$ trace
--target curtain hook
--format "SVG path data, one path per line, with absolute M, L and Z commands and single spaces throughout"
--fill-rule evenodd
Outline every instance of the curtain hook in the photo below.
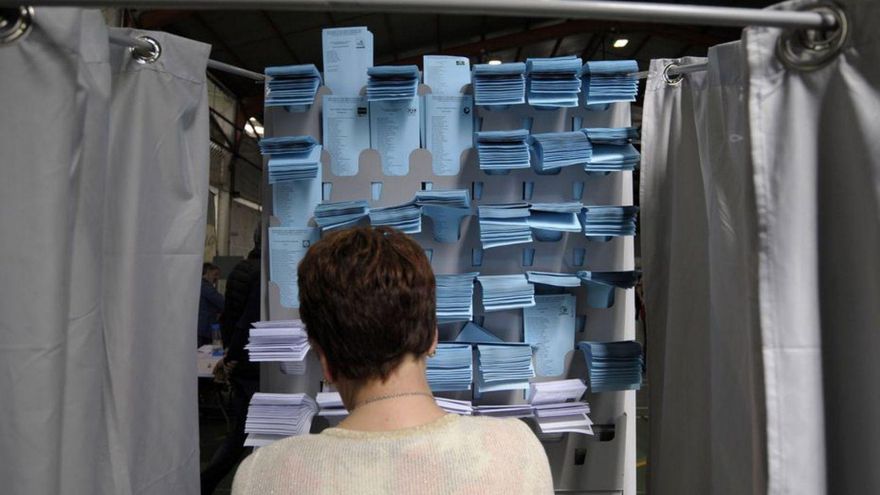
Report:
M 787 30 L 777 39 L 776 54 L 780 61 L 789 69 L 803 71 L 812 71 L 823 67 L 837 56 L 848 41 L 850 32 L 850 27 L 845 11 L 839 5 L 832 3 L 824 3 L 804 6 L 798 10 L 813 11 L 834 18 L 836 22 L 836 27 L 832 29 L 809 29 Z
M 140 41 L 148 44 L 152 47 L 148 49 L 140 45 L 137 45 L 129 47 L 130 54 L 135 61 L 141 64 L 151 64 L 155 62 L 160 58 L 162 51 L 159 42 L 148 36 L 142 36 L 144 35 L 134 38 Z
M 29 6 L 21 6 L 16 8 L 6 8 L 0 9 L 0 45 L 6 44 L 10 44 L 21 39 L 32 30 L 33 24 L 34 8 Z
M 664 80 L 668 86 L 679 86 L 682 82 L 683 78 L 683 74 L 671 74 L 670 71 L 671 69 L 679 67 L 679 64 L 672 62 L 665 66 L 662 74 Z

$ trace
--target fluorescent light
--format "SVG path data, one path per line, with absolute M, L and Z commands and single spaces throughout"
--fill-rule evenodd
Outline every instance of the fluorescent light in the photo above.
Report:
M 629 41 L 628 39 L 624 38 L 618 38 L 620 39 L 616 39 L 613 43 L 613 47 L 616 48 L 622 48 L 626 47 Z
M 489 60 L 488 63 L 490 65 L 498 65 L 502 64 L 502 62 L 501 60 L 493 59 L 494 60 Z
M 239 197 L 233 197 L 233 201 L 242 205 L 249 208 L 253 209 L 257 211 L 262 211 L 261 205 L 243 198 Z
M 253 138 L 257 138 L 258 137 L 262 138 L 264 134 L 264 128 L 261 124 L 255 117 L 251 117 L 245 125 L 244 129 L 247 135 Z

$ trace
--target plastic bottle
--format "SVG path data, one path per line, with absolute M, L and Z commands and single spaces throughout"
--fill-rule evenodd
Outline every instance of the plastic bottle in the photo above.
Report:
M 213 354 L 216 355 L 222 355 L 223 351 L 223 347 L 222 336 L 219 323 L 215 323 L 211 325 Z

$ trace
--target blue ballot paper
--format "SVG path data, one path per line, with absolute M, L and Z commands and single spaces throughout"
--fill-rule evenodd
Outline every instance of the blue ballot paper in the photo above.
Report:
M 628 143 L 620 145 L 614 144 L 598 144 L 594 143 L 591 157 L 584 166 L 585 171 L 590 172 L 599 172 L 630 171 L 636 169 L 640 161 L 640 154 L 633 145 Z
M 587 106 L 596 105 L 602 105 L 619 101 L 625 101 L 630 102 L 635 101 L 638 91 L 638 63 L 634 60 L 615 60 L 613 61 L 589 61 L 583 67 L 583 73 L 585 100 Z
M 337 176 L 352 176 L 357 174 L 360 154 L 364 150 L 370 148 L 370 123 L 369 106 L 365 98 L 357 96 L 353 97 L 326 95 L 323 97 L 322 116 L 323 146 L 330 153 L 330 168 L 332 173 Z
M 462 274 L 436 275 L 436 316 L 439 324 L 461 321 L 470 321 L 473 317 L 473 302 L 474 278 L 479 275 L 478 271 Z
M 582 228 L 578 215 L 584 207 L 580 202 L 566 202 L 562 203 L 535 203 L 531 205 L 528 220 L 529 225 L 533 230 L 534 238 L 540 241 L 556 241 L 562 238 L 562 232 L 581 232 Z
M 395 228 L 407 234 L 415 234 L 421 232 L 421 208 L 417 205 L 413 203 L 406 204 L 388 207 L 371 209 L 369 213 L 370 222 L 372 226 L 386 226 Z
M 582 62 L 580 58 L 572 56 L 544 58 L 529 58 L 526 63 L 528 76 L 527 95 L 528 103 L 533 106 L 546 108 L 573 107 L 578 106 L 578 96 L 581 91 L 582 82 L 581 80 Z
M 526 128 L 509 131 L 488 131 L 475 133 L 474 139 L 477 150 L 481 170 L 506 170 L 527 168 L 531 166 L 529 143 L 529 132 Z
M 507 275 L 478 276 L 477 279 L 482 288 L 482 299 L 484 310 L 487 312 L 535 306 L 534 284 L 529 283 L 524 273 Z
M 615 288 L 619 288 L 628 289 L 633 287 L 640 277 L 640 272 L 633 270 L 628 270 L 624 271 L 613 271 L 603 272 L 579 271 L 577 274 L 587 288 L 587 305 L 594 308 L 608 308 L 613 306 L 615 298 Z
M 269 227 L 268 232 L 269 241 L 270 273 L 270 280 L 278 285 L 281 297 L 280 304 L 288 308 L 299 308 L 297 277 L 297 266 L 305 255 L 309 247 L 319 239 L 319 230 L 314 228 Z
M 430 87 L 432 95 L 460 95 L 463 88 L 471 82 L 470 69 L 470 61 L 468 57 L 433 55 L 425 55 L 423 59 L 423 67 L 424 83 Z
M 583 226 L 584 236 L 598 238 L 602 240 L 617 236 L 634 236 L 636 232 L 636 218 L 638 211 L 638 206 L 585 206 L 579 217 Z
M 527 271 L 526 274 L 528 281 L 534 284 L 549 285 L 559 287 L 578 287 L 582 285 L 582 282 L 580 278 L 577 274 L 531 271 Z
M 565 356 L 574 347 L 575 319 L 575 311 L 576 297 L 570 293 L 560 295 L 543 295 L 535 296 L 535 306 L 523 309 L 524 325 L 524 341 L 532 345 L 534 349 L 537 374 L 541 376 L 557 376 L 563 374 L 565 370 Z
M 525 343 L 507 343 L 503 344 L 477 344 L 477 392 L 481 394 L 494 391 L 529 389 L 529 380 L 535 376 L 534 367 L 532 361 L 532 347 Z
M 370 101 L 370 137 L 371 147 L 379 152 L 382 162 L 382 170 L 384 175 L 393 176 L 400 176 L 407 175 L 409 170 L 409 159 L 411 152 L 420 147 L 420 107 L 418 98 L 414 97 L 406 100 Z
M 315 180 L 287 181 L 278 182 L 272 185 L 272 213 L 280 222 L 282 227 L 307 227 L 310 218 L 309 214 L 321 201 L 321 193 L 322 173 L 319 167 Z
M 587 164 L 592 154 L 592 147 L 585 133 L 578 131 L 558 132 L 533 134 L 528 138 L 536 158 L 533 167 L 536 171 L 541 172 L 552 170 L 567 166 Z
M 460 226 L 462 219 L 471 215 L 469 190 L 464 189 L 456 190 L 442 190 L 420 191 L 416 193 L 415 203 L 421 206 L 423 215 L 431 218 L 434 227 L 433 236 L 438 242 L 449 243 L 457 242 L 460 237 Z
M 503 344 L 504 341 L 484 328 L 471 321 L 466 324 L 455 339 L 456 342 L 473 344 L 480 343 L 496 343 Z
M 368 80 L 367 70 L 373 66 L 373 34 L 365 27 L 344 27 L 344 28 L 322 29 L 323 64 L 325 83 L 335 96 L 358 96 Z
M 307 64 L 303 65 L 296 65 L 269 67 L 265 69 L 266 80 L 265 87 L 265 107 L 273 107 L 282 106 L 304 108 L 313 103 L 322 81 L 321 76 L 314 64 Z
M 314 211 L 314 215 L 315 221 L 322 231 L 348 227 L 355 225 L 362 219 L 368 217 L 370 210 L 367 202 L 363 200 L 357 200 L 355 201 L 350 201 L 323 203 L 318 205 Z
M 465 189 L 454 189 L 452 190 L 438 190 L 418 191 L 415 195 L 415 203 L 421 206 L 431 205 L 452 207 L 457 208 L 470 208 L 471 203 L 469 190 Z
M 389 100 L 407 100 L 417 96 L 419 81 L 419 68 L 413 64 L 405 66 L 383 66 L 371 67 L 366 71 L 369 77 L 367 87 L 367 99 L 371 102 Z
M 432 154 L 434 175 L 445 176 L 457 175 L 460 170 L 462 153 L 473 145 L 473 98 L 468 95 L 447 96 L 439 95 L 426 95 L 424 98 L 425 146 Z
M 321 147 L 312 136 L 284 136 L 265 138 L 260 141 L 261 154 L 270 156 L 268 164 L 268 183 L 273 184 L 284 181 L 313 179 L 317 177 L 320 166 Z
M 528 203 L 518 202 L 505 204 L 487 204 L 478 206 L 479 218 L 480 237 L 483 248 L 486 249 L 515 244 L 532 242 L 533 240 L 528 220 L 530 213 Z
M 589 128 L 581 129 L 587 136 L 590 141 L 593 145 L 601 144 L 624 145 L 631 142 L 639 137 L 638 127 L 624 127 L 622 128 Z
M 641 386 L 644 363 L 642 348 L 638 342 L 632 341 L 621 341 L 617 342 L 580 342 L 576 345 L 583 353 L 586 361 L 589 379 L 589 385 L 593 392 L 619 391 L 626 390 L 638 390 Z
M 470 390 L 473 382 L 473 372 L 472 363 L 473 357 L 472 346 L 468 344 L 450 343 L 438 343 L 434 357 L 428 357 L 426 375 L 430 388 L 434 392 Z
M 526 65 L 521 62 L 494 65 L 486 64 L 478 64 L 473 67 L 472 82 L 474 92 L 475 104 L 482 106 L 504 106 L 525 103 L 525 97 L 526 81 L 525 77 Z

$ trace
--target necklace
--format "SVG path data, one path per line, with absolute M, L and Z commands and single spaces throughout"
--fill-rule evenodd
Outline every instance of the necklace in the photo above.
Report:
M 419 395 L 434 398 L 431 393 L 423 392 L 401 392 L 403 393 L 392 394 L 374 397 L 363 401 L 355 405 L 354 409 L 359 408 L 365 405 L 375 402 L 408 396 L 414 396 Z

